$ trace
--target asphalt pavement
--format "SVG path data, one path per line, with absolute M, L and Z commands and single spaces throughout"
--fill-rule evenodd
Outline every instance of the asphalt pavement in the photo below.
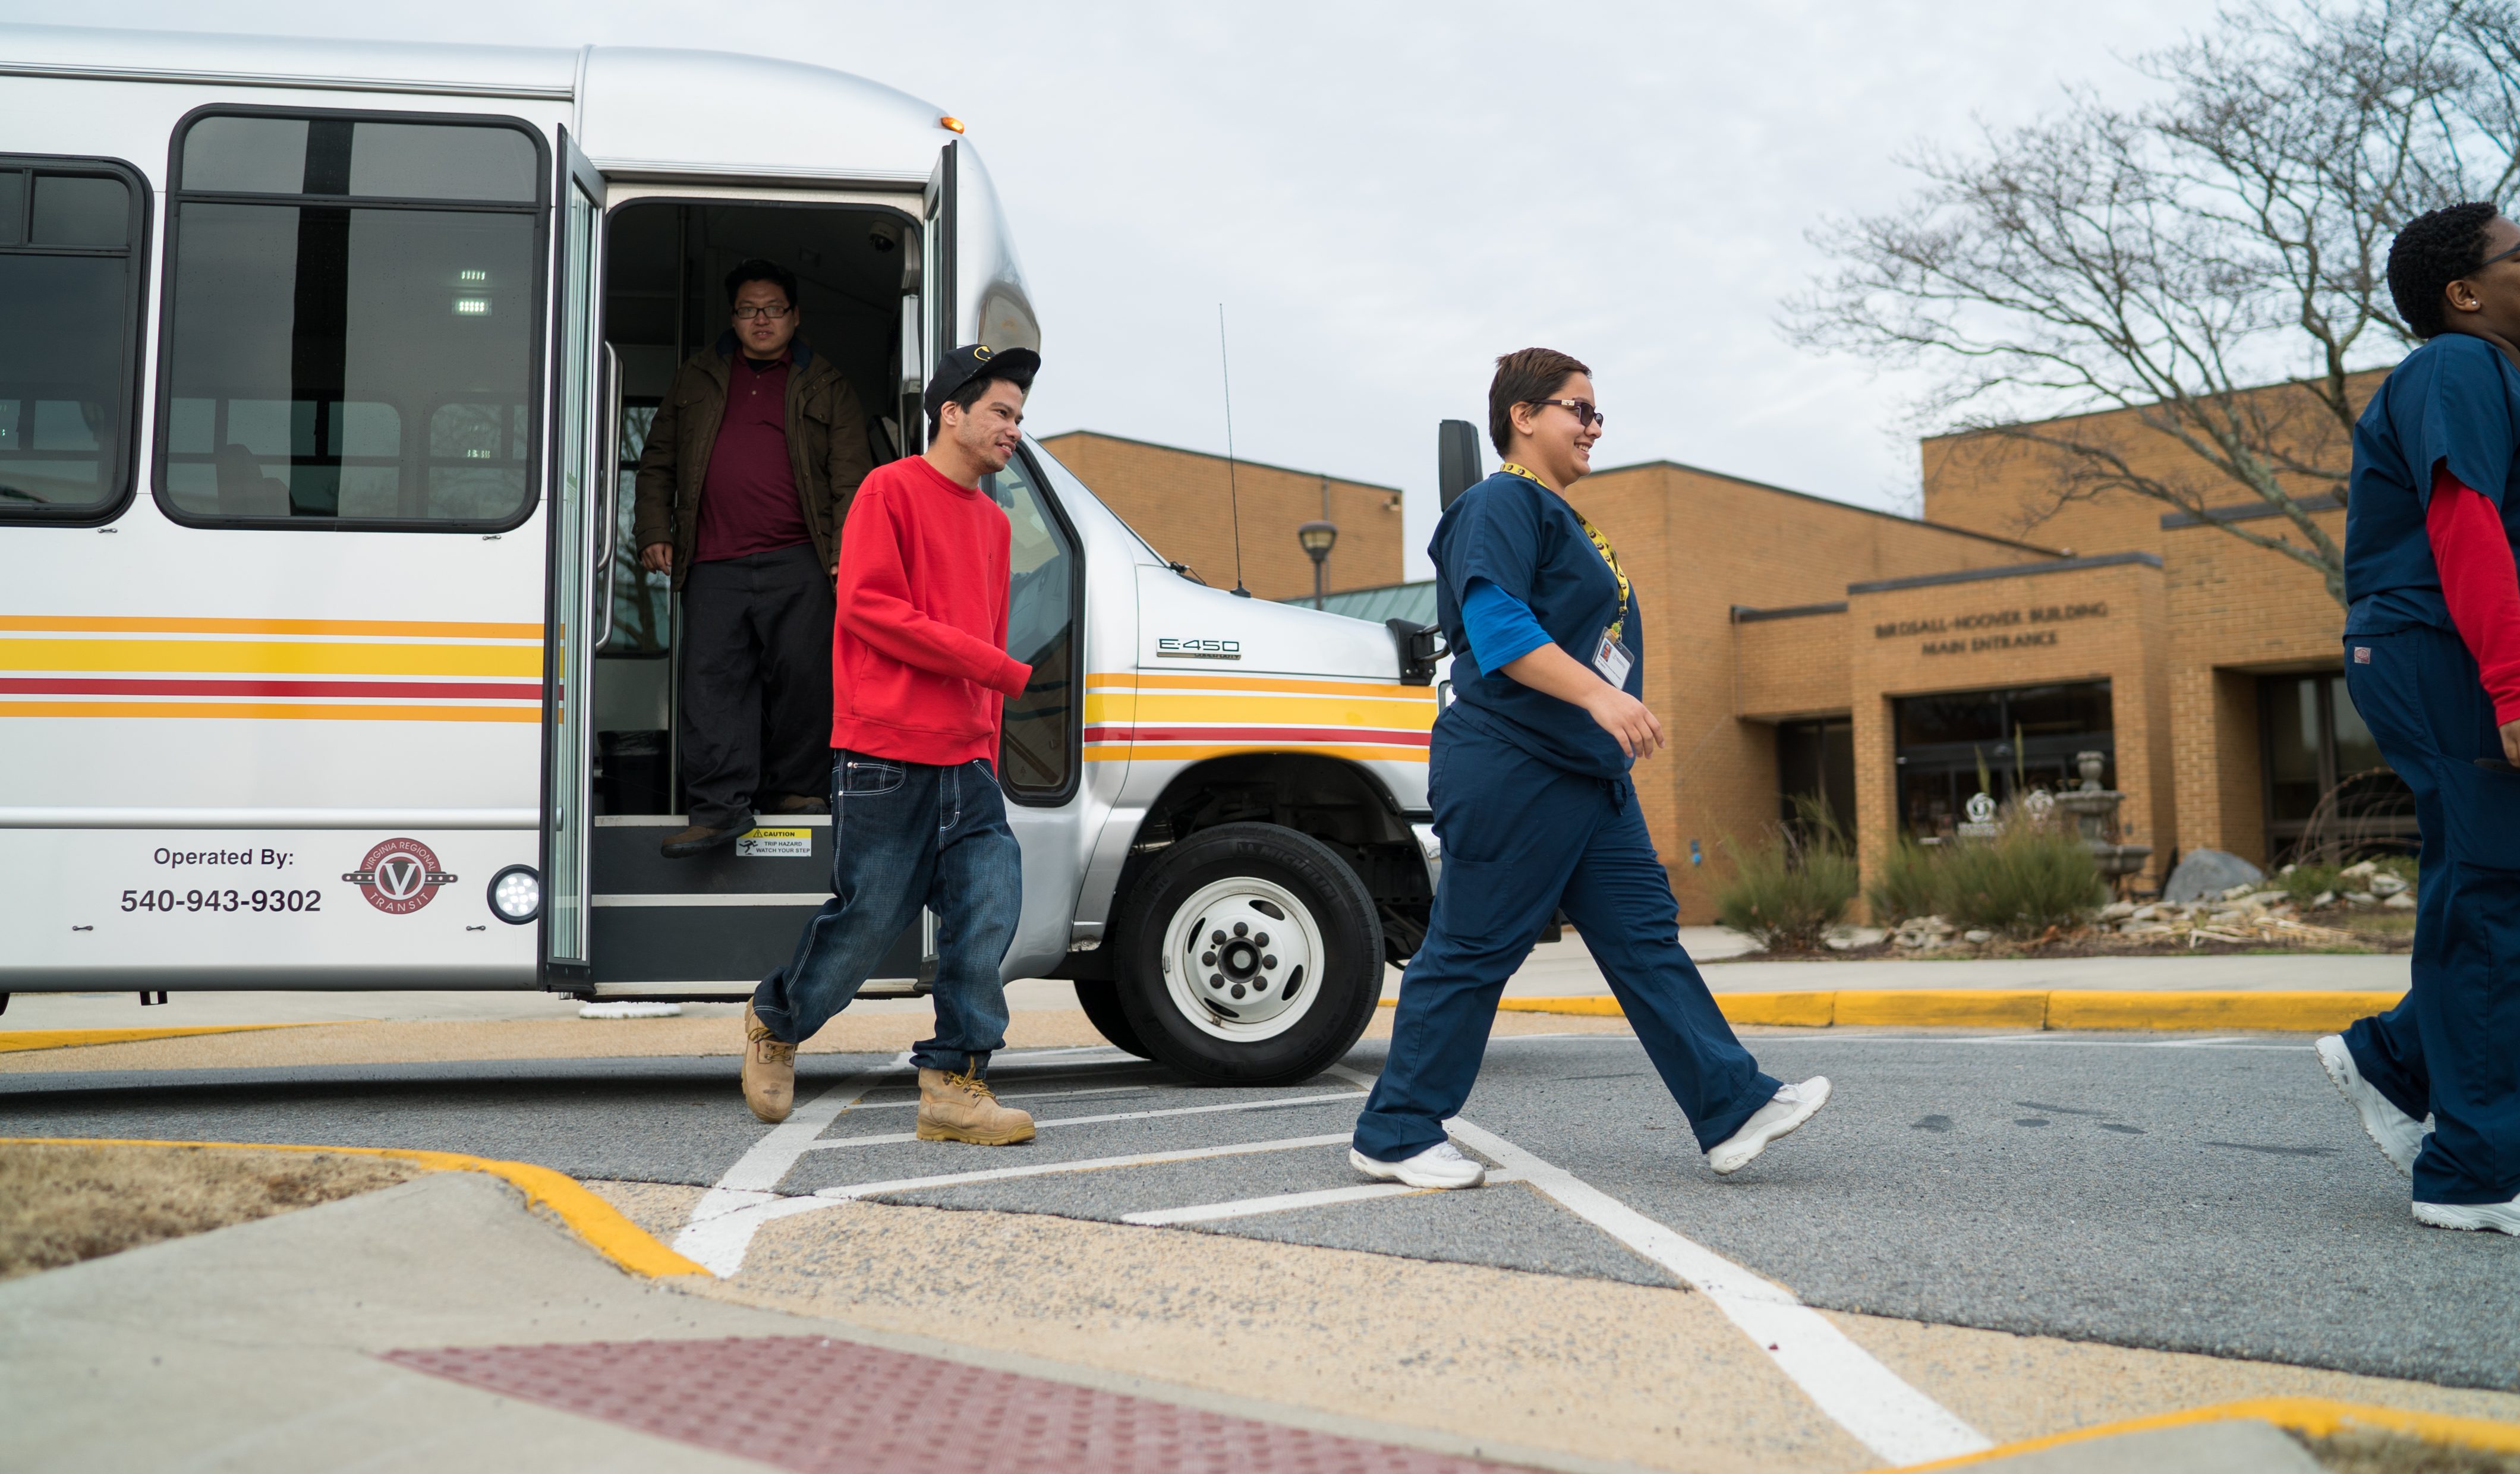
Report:
M 1634 1039 L 1623 1035 L 1499 1038 L 1463 1118 L 1825 1309 L 2153 1349 L 2192 1351 L 2486 1389 L 2520 1389 L 2520 1240 L 2421 1228 L 2408 1218 L 2406 1184 L 2367 1143 L 2298 1037 L 2001 1036 L 1844 1030 L 1757 1032 L 1749 1040 L 1772 1074 L 1832 1076 L 1839 1094 L 1814 1125 L 1731 1181 L 1713 1178 Z M 852 1099 L 819 1135 L 773 1135 L 742 1109 L 725 1057 L 546 1060 L 187 1071 L 24 1073 L 0 1077 L 0 1134 L 419 1146 L 537 1162 L 583 1179 L 716 1186 L 742 1161 L 785 1197 L 867 1195 L 885 1201 L 1043 1213 L 1662 1286 L 1672 1274 L 1552 1200 L 1508 1181 L 1472 1193 L 1401 1195 L 1365 1189 L 1338 1146 L 1384 1047 L 1369 1040 L 1330 1075 L 1269 1092 L 1204 1090 L 1111 1050 L 1013 1050 L 993 1071 L 1002 1094 L 1043 1121 L 1036 1143 L 995 1150 L 911 1140 L 913 1091 L 894 1056 L 809 1055 L 800 1060 L 799 1101 Z

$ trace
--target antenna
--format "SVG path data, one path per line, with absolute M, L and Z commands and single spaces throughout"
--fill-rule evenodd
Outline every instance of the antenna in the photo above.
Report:
M 1230 358 L 1228 354 L 1224 304 L 1219 302 L 1220 356 L 1225 397 L 1225 418 L 1228 442 L 1229 489 L 1237 576 L 1236 586 L 1231 592 L 1237 597 L 1253 598 L 1243 583 L 1238 519 L 1238 488 L 1237 484 L 1231 408 L 1230 372 Z

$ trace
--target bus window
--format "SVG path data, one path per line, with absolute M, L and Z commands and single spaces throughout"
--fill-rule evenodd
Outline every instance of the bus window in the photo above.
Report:
M 0 157 L 0 517 L 92 516 L 121 502 L 129 478 L 130 393 L 137 331 L 138 273 L 133 258 L 146 193 L 118 166 L 100 161 Z
M 1076 712 L 1077 562 L 1072 536 L 1051 508 L 1026 459 L 1018 454 L 1004 470 L 986 478 L 986 488 L 1009 515 L 1011 536 L 1011 585 L 1007 645 L 1013 657 L 1034 667 L 1023 696 L 1005 704 L 999 773 L 1009 795 L 1019 802 L 1058 803 L 1071 793 L 1078 757 Z
M 534 349 L 543 310 L 540 142 L 521 126 L 495 121 L 215 113 L 195 117 L 181 136 L 171 216 L 159 495 L 177 520 L 235 525 L 358 525 L 452 530 L 514 525 L 531 507 L 535 477 Z

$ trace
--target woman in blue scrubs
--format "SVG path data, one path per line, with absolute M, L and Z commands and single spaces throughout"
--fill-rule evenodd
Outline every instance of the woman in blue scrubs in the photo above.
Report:
M 2391 372 L 2356 424 L 2347 518 L 2345 672 L 2351 698 L 2392 768 L 2414 791 L 2420 834 L 2416 921 L 2408 997 L 2398 1007 L 2317 1043 L 2322 1064 L 2391 1161 L 2412 1178 L 2413 1217 L 2428 1226 L 2520 1233 L 2520 583 L 2512 549 L 2520 540 L 2520 227 L 2488 203 L 2437 209 L 2408 223 L 2392 244 L 2387 276 L 2398 312 L 2423 343 Z
M 1368 1176 L 1434 1189 L 1479 1186 L 1485 1170 L 1452 1145 L 1443 1127 L 1469 1096 L 1503 988 L 1561 908 L 1580 933 L 1718 1175 L 1735 1171 L 1811 1117 L 1829 1096 L 1825 1077 L 1787 1087 L 1763 1073 L 1737 1040 L 1677 938 L 1677 905 L 1628 778 L 1632 764 L 1665 745 L 1661 726 L 1642 700 L 1642 620 L 1634 591 L 1609 543 L 1562 493 L 1587 472 L 1603 424 L 1586 365 L 1553 350 L 1527 349 L 1500 358 L 1490 396 L 1491 438 L 1507 464 L 1457 499 L 1441 519 L 1429 550 L 1437 567 L 1438 614 L 1452 652 L 1453 701 L 1436 721 L 1430 755 L 1430 792 L 1443 858 L 1429 933 L 1412 959 L 1401 986 L 1388 1059 L 1356 1128 L 1350 1162 Z

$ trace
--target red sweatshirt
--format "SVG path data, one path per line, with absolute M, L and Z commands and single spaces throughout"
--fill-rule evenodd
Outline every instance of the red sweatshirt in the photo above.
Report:
M 2499 513 L 2485 496 L 2457 480 L 2445 463 L 2436 468 L 2426 519 L 2427 533 L 2453 624 L 2479 665 L 2481 680 L 2493 702 L 2498 725 L 2520 720 L 2520 578 Z
M 1010 594 L 1010 525 L 1004 512 L 981 491 L 955 484 L 919 456 L 891 462 L 870 473 L 858 491 L 843 525 L 836 576 L 832 745 L 901 761 L 941 766 L 997 757 L 1003 698 L 1021 695 L 1032 669 L 1005 654 Z

